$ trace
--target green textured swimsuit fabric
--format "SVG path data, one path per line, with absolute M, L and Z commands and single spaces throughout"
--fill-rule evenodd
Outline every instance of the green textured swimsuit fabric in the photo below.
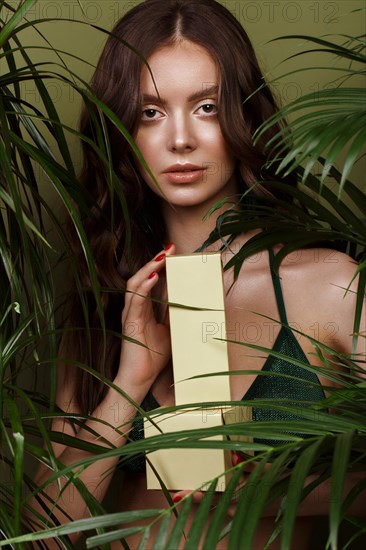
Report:
M 279 277 L 273 272 L 273 264 L 274 258 L 272 250 L 269 251 L 271 273 L 282 326 L 273 346 L 272 351 L 288 356 L 290 360 L 284 360 L 270 354 L 261 370 L 262 373 L 272 373 L 276 376 L 259 375 L 254 381 L 242 399 L 246 400 L 267 399 L 278 402 L 282 400 L 284 404 L 303 408 L 324 398 L 324 392 L 316 374 L 302 366 L 293 363 L 292 359 L 310 365 L 298 341 L 289 327 L 286 314 L 282 291 Z M 256 407 L 252 407 L 253 421 L 283 421 L 298 420 L 298 416 L 275 409 Z M 145 457 L 141 454 L 123 461 L 123 468 L 130 472 L 143 472 L 145 468 Z M 129 435 L 132 441 L 141 440 L 144 436 L 142 416 L 137 415 L 134 421 L 132 430 Z M 150 392 L 141 404 L 143 410 L 148 411 L 158 408 L 159 404 Z M 273 440 L 263 439 L 256 439 L 256 441 L 273 446 L 279 443 Z
M 323 389 L 315 372 L 308 370 L 303 366 L 295 364 L 293 360 L 309 365 L 309 362 L 294 334 L 288 324 L 280 280 L 273 270 L 274 255 L 271 249 L 269 254 L 272 279 L 282 326 L 273 346 L 272 351 L 285 355 L 291 359 L 287 360 L 270 355 L 261 370 L 262 373 L 269 373 L 288 376 L 269 376 L 261 375 L 256 378 L 242 399 L 248 400 L 265 399 L 279 402 L 281 400 L 283 404 L 303 408 L 308 406 L 312 403 L 322 400 L 325 396 Z M 298 420 L 298 416 L 276 409 L 253 407 L 252 412 L 253 421 L 285 421 Z M 280 443 L 273 440 L 263 439 L 254 439 L 264 444 L 273 445 Z

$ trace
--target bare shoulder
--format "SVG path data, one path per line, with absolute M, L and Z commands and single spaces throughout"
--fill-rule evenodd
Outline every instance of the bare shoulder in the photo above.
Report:
M 337 294 L 343 294 L 349 288 L 351 293 L 357 289 L 357 279 L 355 275 L 357 268 L 357 263 L 348 255 L 333 249 L 321 248 L 300 249 L 286 256 L 280 264 L 279 271 L 281 282 L 284 287 L 295 287 L 298 292 L 308 290 L 313 292 L 317 289 L 322 291 L 323 297 L 325 291 Z M 247 282 L 252 280 L 259 289 L 263 285 L 267 285 L 270 275 L 268 251 L 263 251 L 246 259 L 240 272 L 238 280 L 239 284 L 241 279 Z M 273 251 L 275 255 L 280 251 L 281 246 L 276 246 Z
M 352 346 L 352 337 L 356 310 L 358 279 L 355 275 L 357 271 L 357 262 L 347 255 L 337 250 L 325 249 L 311 249 L 301 250 L 285 258 L 280 267 L 280 275 L 287 306 L 310 323 L 314 320 L 323 328 L 333 326 L 336 334 L 335 348 L 344 353 L 350 353 Z M 361 331 L 366 330 L 363 325 Z
M 357 263 L 349 256 L 336 250 L 322 248 L 320 249 L 303 249 L 286 256 L 280 266 L 279 271 L 284 292 L 290 302 L 295 300 L 303 305 L 305 309 L 311 307 L 313 311 L 318 311 L 320 316 L 324 315 L 328 317 L 339 318 L 343 315 L 354 316 L 358 279 L 355 275 L 357 271 Z
M 279 269 L 280 286 L 287 318 L 290 325 L 296 327 L 300 332 L 313 337 L 336 350 L 347 355 L 352 353 L 355 314 L 356 312 L 358 279 L 355 275 L 357 271 L 357 263 L 349 256 L 336 250 L 321 248 L 317 249 L 301 249 L 286 256 L 281 263 Z M 241 315 L 240 322 L 247 322 L 248 311 L 254 311 L 274 319 L 278 317 L 278 303 L 270 269 L 270 256 L 268 251 L 263 251 L 245 260 L 235 284 L 230 286 L 230 272 L 227 276 L 227 288 L 231 288 L 227 304 L 235 312 L 240 311 Z M 363 314 L 360 332 L 366 331 L 366 316 Z M 366 338 L 359 338 L 360 346 L 365 348 Z M 280 251 L 281 245 L 273 249 L 275 255 Z
M 356 284 L 354 279 L 357 268 L 357 263 L 348 255 L 339 251 L 325 248 L 316 248 L 312 249 L 302 249 L 288 255 L 284 259 L 281 264 L 280 270 L 282 275 L 302 282 L 306 286 L 310 285 L 313 289 L 318 287 L 324 290 L 324 286 L 329 286 L 329 292 L 336 289 L 345 291 L 349 286 L 351 291 L 355 288 Z

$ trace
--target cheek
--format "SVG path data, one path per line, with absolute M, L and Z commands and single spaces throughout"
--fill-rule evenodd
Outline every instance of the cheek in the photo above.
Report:
M 154 149 L 161 147 L 161 132 L 159 132 L 158 127 L 152 128 L 141 128 L 137 133 L 135 138 L 135 142 L 142 154 L 146 159 L 149 155 L 153 158 L 156 157 L 156 151 L 154 154 Z
M 143 132 L 138 132 L 134 140 L 141 153 L 152 173 L 156 175 L 159 170 L 156 165 L 156 161 L 158 157 L 157 151 L 162 150 L 154 147 L 154 142 L 149 139 L 147 139 Z M 137 167 L 140 174 L 144 180 L 147 186 L 154 191 L 157 195 L 161 195 L 161 194 L 154 181 L 136 156 L 135 155 L 136 163 Z
M 153 143 L 144 139 L 138 143 L 136 139 L 135 141 L 139 148 L 146 163 L 153 174 L 157 177 L 161 169 L 158 158 L 160 158 L 159 152 L 161 152 L 161 147 L 155 147 Z M 145 182 L 156 194 L 161 196 L 161 193 L 157 187 L 156 184 L 150 175 L 142 165 L 136 157 L 138 168 L 140 174 L 143 178 Z
M 135 139 L 135 142 L 138 148 L 142 154 L 145 159 L 148 154 L 148 153 L 151 148 L 150 144 L 143 132 L 139 131 Z
M 217 125 L 212 125 L 202 129 L 201 139 L 206 145 L 209 151 L 222 159 L 224 158 L 228 158 L 231 156 L 229 152 L 228 148 L 221 131 L 220 127 Z
M 228 174 L 233 171 L 236 163 L 233 156 L 229 150 L 227 144 L 221 136 L 221 139 L 216 141 L 214 148 L 212 150 L 212 156 L 215 161 L 220 165 L 222 170 L 224 170 L 226 174 Z

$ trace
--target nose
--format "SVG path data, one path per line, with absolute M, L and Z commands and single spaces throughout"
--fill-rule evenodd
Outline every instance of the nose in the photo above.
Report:
M 180 112 L 171 118 L 170 123 L 168 141 L 167 145 L 169 150 L 176 153 L 183 153 L 192 151 L 197 148 L 197 139 L 194 128 L 194 124 L 190 117 Z

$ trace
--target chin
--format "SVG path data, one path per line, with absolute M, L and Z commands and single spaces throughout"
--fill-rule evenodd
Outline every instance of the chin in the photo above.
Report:
M 207 205 L 205 201 L 200 201 L 189 199 L 183 199 L 181 200 L 176 200 L 166 201 L 174 208 L 205 208 L 209 209 L 211 205 Z

